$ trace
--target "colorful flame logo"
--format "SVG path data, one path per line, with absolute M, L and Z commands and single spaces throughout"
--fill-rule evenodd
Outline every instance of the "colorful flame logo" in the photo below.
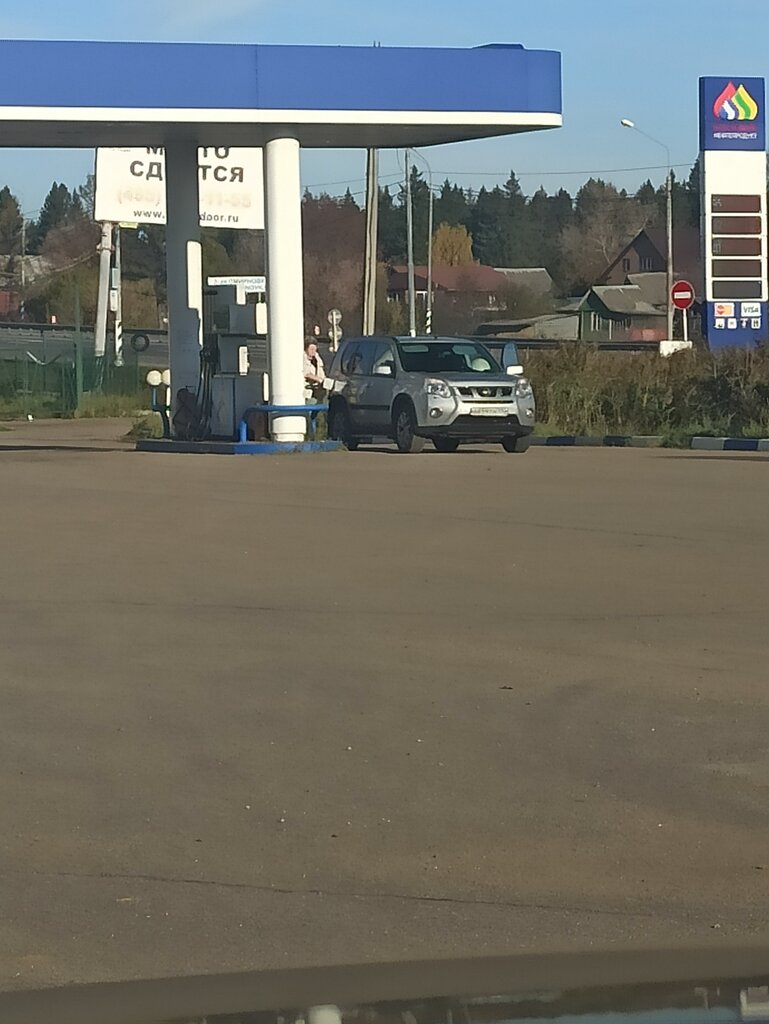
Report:
M 744 86 L 735 87 L 734 83 L 730 81 L 726 87 L 716 100 L 713 109 L 714 115 L 718 118 L 723 120 L 754 121 L 758 115 L 758 105 Z

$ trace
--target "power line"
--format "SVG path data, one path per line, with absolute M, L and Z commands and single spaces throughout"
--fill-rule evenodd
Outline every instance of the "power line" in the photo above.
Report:
M 660 170 L 668 170 L 667 165 L 650 165 L 646 166 L 601 169 L 597 169 L 532 171 L 514 171 L 516 177 L 568 176 L 576 175 L 612 174 Z M 510 174 L 509 170 L 494 172 L 436 170 L 433 176 L 443 175 L 448 176 L 492 177 L 500 178 Z M 691 168 L 692 163 L 677 163 L 671 165 L 672 169 L 685 168 Z
M 304 185 L 305 189 L 314 189 L 330 187 L 346 184 L 356 184 L 365 183 L 366 178 L 358 178 L 354 179 L 344 179 L 339 181 L 310 184 Z M 398 179 L 402 178 L 402 174 L 397 172 L 378 176 L 381 180 L 385 178 L 389 178 Z

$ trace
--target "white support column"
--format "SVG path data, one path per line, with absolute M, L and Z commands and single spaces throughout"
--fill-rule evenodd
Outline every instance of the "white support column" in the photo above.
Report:
M 273 405 L 304 405 L 303 357 L 304 303 L 301 214 L 300 147 L 296 138 L 282 137 L 268 141 L 264 148 L 267 260 L 268 338 L 270 361 L 270 400 Z M 273 415 L 272 420 L 272 433 L 275 440 L 285 442 L 304 441 L 307 424 L 304 417 Z
M 166 243 L 166 269 L 168 304 L 169 358 L 174 409 L 178 391 L 184 387 L 196 394 L 200 377 L 200 353 L 203 335 L 203 285 L 201 271 L 198 152 L 196 142 L 173 142 L 167 146 L 165 155 L 167 212 Z

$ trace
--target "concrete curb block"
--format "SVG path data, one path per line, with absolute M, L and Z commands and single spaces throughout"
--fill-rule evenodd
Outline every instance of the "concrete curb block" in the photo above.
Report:
M 769 452 L 769 439 L 728 438 L 694 437 L 691 443 L 691 449 L 706 451 L 750 451 Z
M 664 439 L 659 436 L 638 436 L 607 435 L 603 436 L 553 436 L 549 437 L 531 436 L 531 446 L 562 447 L 618 447 L 651 448 L 661 447 Z
M 659 436 L 630 436 L 616 435 L 594 436 L 575 436 L 565 435 L 548 437 L 532 436 L 530 442 L 532 446 L 545 447 L 614 447 L 637 448 L 658 448 L 663 446 L 663 438 Z M 694 437 L 689 448 L 693 450 L 712 451 L 728 451 L 769 452 L 769 439 Z

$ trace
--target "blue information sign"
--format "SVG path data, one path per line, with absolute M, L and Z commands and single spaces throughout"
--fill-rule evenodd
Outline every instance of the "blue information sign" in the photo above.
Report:
M 769 304 L 758 301 L 721 301 L 706 303 L 706 318 L 703 327 L 710 349 L 716 349 L 737 346 L 750 346 L 765 341 L 767 334 L 767 315 Z

